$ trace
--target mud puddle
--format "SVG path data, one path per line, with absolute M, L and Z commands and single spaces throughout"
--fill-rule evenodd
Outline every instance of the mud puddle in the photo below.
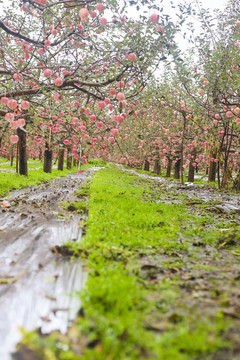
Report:
M 21 339 L 20 327 L 29 330 L 40 328 L 42 333 L 48 333 L 54 330 L 58 330 L 64 333 L 75 318 L 80 306 L 79 297 L 70 294 L 80 290 L 84 283 L 87 274 L 81 262 L 66 260 L 51 252 L 50 248 L 56 245 L 61 245 L 67 241 L 81 241 L 82 233 L 79 216 L 67 213 L 65 217 L 61 215 L 63 211 L 60 204 L 63 201 L 73 201 L 75 197 L 74 192 L 90 177 L 101 168 L 92 168 L 85 171 L 80 175 L 72 175 L 54 180 L 50 183 L 31 187 L 13 193 L 8 200 L 12 206 L 0 213 L 0 360 L 12 359 L 10 354 L 15 350 L 16 345 Z

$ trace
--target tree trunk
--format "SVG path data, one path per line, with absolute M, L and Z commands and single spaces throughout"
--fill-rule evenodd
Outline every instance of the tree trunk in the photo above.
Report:
M 77 161 L 74 157 L 73 159 L 73 167 L 76 167 L 77 165 Z
M 144 162 L 143 170 L 148 171 L 149 171 L 149 162 L 150 161 L 146 160 Z
M 64 148 L 60 148 L 58 154 L 58 170 L 63 171 L 64 163 Z
M 238 173 L 237 189 L 239 192 L 240 190 L 240 170 Z
M 217 166 L 216 162 L 212 161 L 210 161 L 209 171 L 208 176 L 208 181 L 211 182 L 215 182 L 216 180 L 216 164 Z M 216 158 L 216 154 L 215 155 L 214 153 L 213 158 Z
M 43 171 L 47 173 L 51 173 L 52 171 L 52 150 L 49 150 L 49 146 L 47 143 L 45 144 L 46 148 L 44 152 L 44 162 Z
M 71 147 L 68 147 L 67 150 L 67 168 L 69 171 L 72 167 L 72 152 Z
M 195 169 L 193 165 L 192 165 L 196 158 L 196 148 L 194 147 L 192 151 L 192 158 L 189 163 L 188 176 L 188 182 L 194 182 L 194 177 Z
M 223 175 L 221 184 L 221 188 L 223 189 L 228 187 L 229 182 L 231 182 L 232 177 L 232 173 L 230 169 L 228 167 L 226 170 L 225 168 Z
M 191 161 L 189 162 L 188 177 L 188 182 L 194 182 L 194 174 L 195 170 L 194 166 L 193 166 Z
M 174 172 L 174 179 L 180 179 L 180 173 L 181 163 L 181 159 L 177 159 L 176 163 L 175 161 Z
M 18 145 L 19 155 L 18 153 L 19 159 L 19 174 L 27 176 L 28 175 L 27 160 L 26 134 L 27 133 L 19 128 L 17 130 L 17 134 L 19 138 Z
M 19 150 L 18 145 L 17 143 L 16 154 L 16 173 L 18 173 L 19 167 Z
M 39 147 L 39 160 L 42 161 L 42 149 L 43 148 Z
M 169 157 L 168 161 L 166 175 L 166 177 L 170 177 L 171 175 L 172 161 L 171 157 L 170 159 Z
M 161 164 L 160 164 L 158 159 L 157 158 L 154 162 L 154 167 L 153 172 L 157 174 L 158 175 L 160 175 L 161 171 Z
M 14 154 L 14 150 L 12 146 L 11 153 L 11 166 L 13 166 Z

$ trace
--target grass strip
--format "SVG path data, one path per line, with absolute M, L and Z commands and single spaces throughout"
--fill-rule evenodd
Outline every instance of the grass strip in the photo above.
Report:
M 180 204 L 169 205 L 154 201 L 154 194 L 151 182 L 112 168 L 106 168 L 95 174 L 94 179 L 87 183 L 79 192 L 81 201 L 90 195 L 88 202 L 89 216 L 87 222 L 87 234 L 81 244 L 68 243 L 69 247 L 74 254 L 85 258 L 90 272 L 85 289 L 81 292 L 82 308 L 80 315 L 66 336 L 56 333 L 43 338 L 36 332 L 25 333 L 23 343 L 42 359 L 51 360 L 59 359 L 84 360 L 137 360 L 143 359 L 166 360 L 223 359 L 217 356 L 218 352 L 229 348 L 231 342 L 225 341 L 225 334 L 229 326 L 229 321 L 225 319 L 218 307 L 205 312 L 194 303 L 194 297 L 189 298 L 189 282 L 191 274 L 185 274 L 184 259 L 190 251 L 188 242 L 178 241 L 182 226 L 197 218 L 187 212 L 186 205 Z M 177 266 L 183 266 L 183 273 L 179 274 Z M 163 273 L 165 264 L 168 271 Z

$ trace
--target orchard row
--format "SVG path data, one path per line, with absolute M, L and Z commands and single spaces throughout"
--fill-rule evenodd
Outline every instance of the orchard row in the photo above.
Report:
M 218 179 L 219 187 L 225 187 L 230 183 L 239 188 L 239 151 L 240 117 L 239 68 L 240 10 L 237 1 L 231 0 L 224 12 L 218 12 L 214 19 L 205 11 L 180 5 L 173 20 L 156 1 L 130 1 L 128 6 L 112 0 L 99 3 L 95 0 L 75 1 L 26 1 L 16 9 L 15 2 L 5 10 L 0 21 L 1 59 L 0 73 L 1 79 L 0 104 L 0 147 L 1 155 L 7 157 L 17 156 L 20 174 L 27 175 L 27 157 L 44 157 L 44 171 L 51 171 L 53 157 L 58 157 L 58 167 L 62 170 L 64 155 L 68 160 L 69 167 L 73 158 L 75 163 L 85 163 L 89 157 L 101 158 L 135 167 L 151 168 L 159 174 L 162 167 L 166 167 L 166 175 L 169 176 L 174 165 L 174 177 L 184 179 L 185 168 L 188 168 L 188 180 L 193 182 L 195 171 L 207 171 L 210 181 Z M 188 54 L 182 52 L 177 40 L 180 35 L 188 38 L 189 42 L 194 44 Z M 194 26 L 188 22 L 191 15 L 198 18 L 202 25 L 202 33 L 195 35 Z

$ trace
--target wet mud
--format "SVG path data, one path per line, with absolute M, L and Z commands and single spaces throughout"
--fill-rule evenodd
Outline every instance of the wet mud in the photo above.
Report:
M 151 175 L 139 173 L 137 170 L 127 169 L 121 165 L 116 166 L 124 171 L 125 171 L 136 175 L 144 179 L 152 180 L 157 183 L 163 186 L 166 191 L 170 194 L 169 200 L 167 196 L 166 199 L 161 199 L 161 202 L 165 202 L 167 204 L 173 204 L 178 202 L 178 200 L 174 201 L 172 198 L 171 193 L 177 191 L 178 194 L 185 194 L 191 201 L 191 198 L 199 198 L 203 202 L 208 202 L 211 207 L 211 202 L 213 207 L 208 209 L 213 212 L 226 213 L 235 213 L 239 214 L 239 220 L 240 218 L 240 198 L 239 194 L 234 194 L 229 192 L 219 191 L 206 185 L 197 184 L 191 183 L 186 183 L 182 185 L 177 181 L 170 181 L 169 179 Z
M 80 302 L 78 297 L 71 294 L 82 289 L 87 274 L 81 261 L 70 261 L 50 250 L 55 246 L 59 246 L 68 241 L 81 241 L 82 231 L 80 223 L 81 215 L 64 211 L 61 205 L 62 201 L 72 201 L 76 199 L 75 191 L 100 168 L 92 168 L 85 171 L 81 175 L 75 174 L 56 179 L 49 183 L 31 187 L 12 193 L 8 199 L 11 205 L 10 209 L 1 209 L 0 214 L 0 360 L 12 359 L 10 353 L 14 351 L 16 345 L 21 339 L 20 327 L 29 330 L 37 328 L 44 334 L 54 330 L 58 330 L 64 333 L 74 320 L 80 307 Z

